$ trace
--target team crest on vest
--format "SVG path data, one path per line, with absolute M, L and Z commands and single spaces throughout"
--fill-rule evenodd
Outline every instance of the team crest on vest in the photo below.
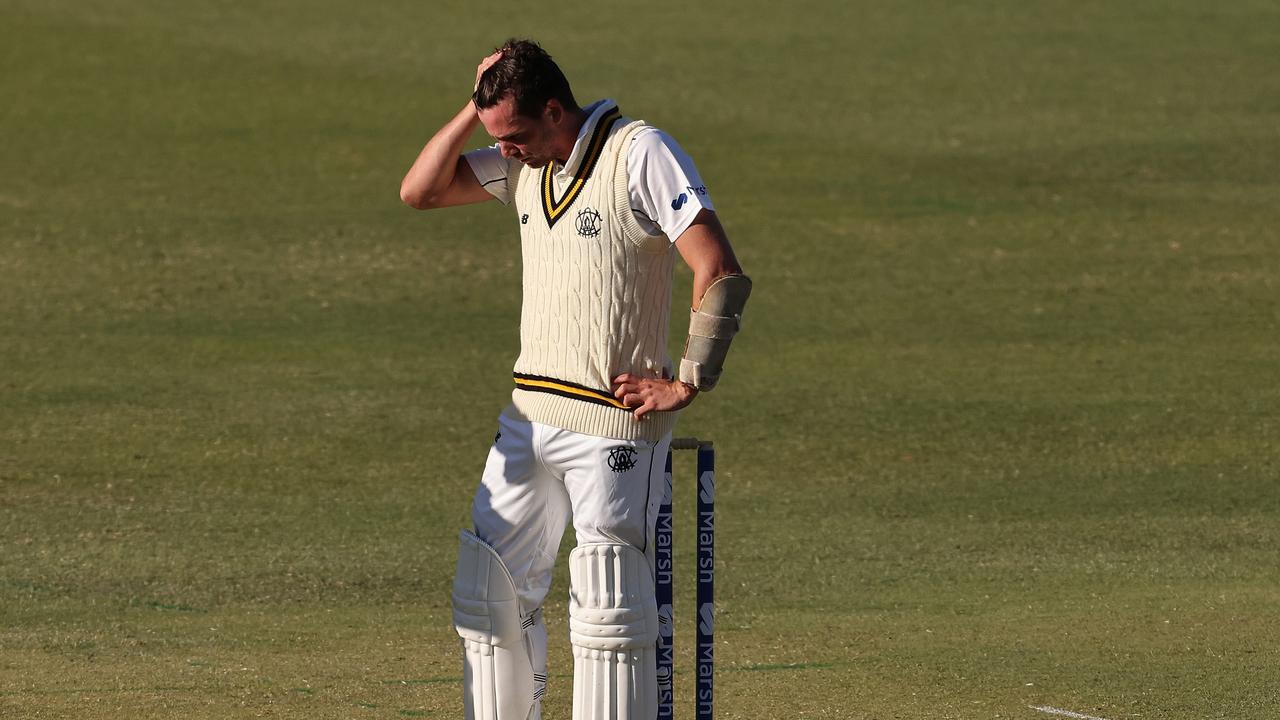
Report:
M 616 473 L 620 474 L 632 469 L 636 466 L 636 460 L 637 452 L 635 448 L 630 446 L 620 445 L 609 449 L 608 461 L 608 466 Z
M 576 229 L 578 234 L 583 237 L 592 238 L 599 236 L 601 232 L 602 215 L 593 208 L 588 207 L 578 211 L 576 218 Z

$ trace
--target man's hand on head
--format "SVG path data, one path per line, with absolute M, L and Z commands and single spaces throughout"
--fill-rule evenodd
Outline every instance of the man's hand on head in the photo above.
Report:
M 481 78 L 485 71 L 502 58 L 503 50 L 498 50 L 484 58 L 479 64 L 477 68 L 473 89 L 473 93 L 477 90 Z
M 613 395 L 634 412 L 635 419 L 640 419 L 649 412 L 679 410 L 689 405 L 698 394 L 698 390 L 692 386 L 677 380 L 657 378 L 645 378 L 625 373 L 613 379 Z

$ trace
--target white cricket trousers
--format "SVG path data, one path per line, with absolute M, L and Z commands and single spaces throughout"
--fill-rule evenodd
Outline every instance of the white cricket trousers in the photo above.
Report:
M 618 543 L 637 547 L 654 564 L 654 529 L 663 491 L 663 476 L 671 435 L 655 443 L 643 440 L 621 440 L 581 434 L 538 423 L 514 419 L 503 413 L 499 419 L 499 433 L 491 450 L 473 504 L 472 517 L 476 535 L 496 551 L 512 575 L 524 615 L 540 608 L 551 584 L 553 569 L 563 532 L 571 518 L 578 543 Z M 546 683 L 546 628 L 540 621 L 530 632 L 541 635 L 529 638 L 540 698 Z

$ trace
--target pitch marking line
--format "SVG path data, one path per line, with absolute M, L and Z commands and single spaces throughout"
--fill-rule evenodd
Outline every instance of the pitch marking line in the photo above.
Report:
M 1027 706 L 1033 709 L 1045 713 L 1062 716 L 1079 720 L 1105 720 L 1104 718 L 1078 713 L 1072 711 L 1055 708 L 1047 706 Z

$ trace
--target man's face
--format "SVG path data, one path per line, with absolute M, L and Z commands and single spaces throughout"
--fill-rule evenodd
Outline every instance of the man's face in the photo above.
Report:
M 555 125 L 552 121 L 550 108 L 546 108 L 538 119 L 517 114 L 513 98 L 508 96 L 492 107 L 477 111 L 479 118 L 488 133 L 496 140 L 504 157 L 514 158 L 531 167 L 541 168 L 556 158 L 553 145 Z

